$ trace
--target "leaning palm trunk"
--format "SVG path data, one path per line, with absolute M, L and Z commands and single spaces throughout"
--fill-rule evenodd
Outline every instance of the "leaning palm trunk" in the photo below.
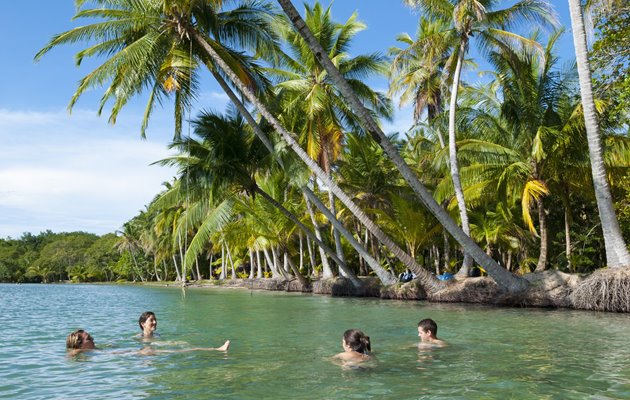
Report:
M 259 111 L 263 117 L 269 121 L 297 155 L 335 195 L 357 218 L 361 223 L 365 225 L 376 238 L 382 243 L 400 260 L 418 276 L 422 276 L 426 282 L 437 281 L 437 279 L 429 274 L 426 270 L 411 257 L 407 254 L 390 238 L 341 190 L 337 184 L 329 179 L 327 175 L 308 155 L 298 144 L 291 134 L 286 130 L 258 99 L 249 88 L 246 87 L 243 83 L 208 43 L 200 33 L 195 30 L 190 30 L 191 37 L 199 44 L 248 99 Z M 500 281 L 499 284 L 505 286 Z
M 181 275 L 178 266 L 176 256 L 177 255 L 173 254 L 172 257 L 174 265 L 176 272 L 177 277 L 177 281 L 180 281 L 181 279 Z
M 326 253 L 330 254 L 334 261 L 338 264 L 340 269 L 348 277 L 356 288 L 361 286 L 360 280 L 350 271 L 348 271 L 344 261 L 338 258 L 322 241 L 318 226 L 311 212 L 311 217 L 315 227 L 315 238 L 308 228 L 299 221 L 299 219 L 269 195 L 256 186 L 256 192 L 278 209 L 286 216 L 295 223 L 310 237 L 317 243 L 320 249 L 324 271 L 324 278 L 328 278 L 332 277 L 332 272 L 328 264 Z M 252 128 L 257 137 L 261 140 L 268 150 L 273 154 L 273 146 L 256 121 L 220 75 L 215 71 L 213 71 L 213 76 L 219 83 L 222 88 Z
M 246 108 L 242 102 L 235 94 L 227 83 L 220 74 L 210 67 L 209 67 L 215 79 L 226 93 L 232 102 L 237 108 L 241 114 L 252 128 L 257 136 L 269 151 L 272 155 L 274 152 L 273 146 L 268 138 L 260 128 L 257 122 Z M 333 275 L 329 265 L 325 250 L 320 245 L 319 250 L 322 261 L 323 273 L 323 278 L 331 278 Z M 314 216 L 311 211 L 311 216 L 314 226 L 316 238 L 315 243 L 322 243 L 321 235 L 319 227 L 314 218 Z M 357 280 L 352 282 L 357 288 L 356 284 L 361 282 Z M 337 258 L 337 259 L 343 263 L 341 259 Z
M 308 197 L 325 216 L 330 219 L 334 226 L 350 243 L 354 247 L 361 257 L 363 257 L 377 275 L 384 285 L 390 285 L 396 282 L 396 278 L 391 273 L 387 271 L 369 254 L 336 218 L 332 214 L 324 205 L 320 200 L 310 189 L 306 188 L 305 193 Z
M 454 190 L 458 205 L 462 229 L 467 236 L 470 236 L 470 230 L 466 206 L 457 158 L 456 137 L 456 117 L 457 99 L 461 73 L 464 56 L 467 45 L 467 40 L 462 40 L 461 42 L 452 84 L 449 112 L 449 156 L 450 172 L 453 183 Z M 470 269 L 473 260 L 464 248 L 464 260 L 461 269 L 458 271 L 457 276 L 465 277 L 469 276 Z
M 522 278 L 518 277 L 501 267 L 478 246 L 450 217 L 437 203 L 426 188 L 420 182 L 414 173 L 405 162 L 391 143 L 356 96 L 350 86 L 327 56 L 325 52 L 310 31 L 290 0 L 278 0 L 286 15 L 308 44 L 316 58 L 329 74 L 361 120 L 364 127 L 390 157 L 404 178 L 427 208 L 460 244 L 489 274 L 497 283 L 501 287 L 512 293 L 520 292 L 528 287 L 528 282 Z M 412 271 L 418 274 L 417 269 L 414 264 Z
M 305 199 L 306 207 L 312 222 L 316 239 L 322 242 L 321 231 L 319 225 L 317 221 L 309 200 L 304 191 L 303 190 L 303 194 Z M 322 262 L 322 277 L 325 279 L 333 277 L 332 271 L 328 262 L 328 259 L 324 250 L 320 245 L 319 247 L 319 251 Z
M 582 101 L 594 187 L 603 233 L 608 267 L 619 267 L 630 266 L 630 254 L 623 238 L 615 212 L 609 185 L 607 181 L 600 135 L 598 129 L 597 119 L 592 91 L 591 76 L 587 54 L 586 36 L 580 0 L 569 0 L 569 6 L 572 24 L 572 28 Z
M 351 281 L 356 288 L 363 286 L 361 282 L 352 271 L 348 270 L 345 264 L 338 259 L 336 254 L 313 233 L 292 213 L 268 194 L 256 186 L 255 191 L 271 204 L 281 211 L 284 215 L 297 225 L 300 229 L 324 251 L 329 254 L 344 272 L 344 273 Z M 305 189 L 305 194 L 308 194 L 308 189 Z
M 340 234 L 337 228 L 333 228 L 333 234 L 337 256 L 340 261 L 345 264 L 345 258 L 341 241 Z M 330 210 L 332 214 L 336 218 L 337 214 L 336 210 L 334 194 L 330 190 L 328 191 Z M 344 276 L 343 271 L 340 266 L 340 275 Z M 331 180 L 333 179 L 332 174 L 332 170 L 329 175 Z
M 285 259 L 288 263 L 291 270 L 302 286 L 304 288 L 309 286 L 309 284 L 305 277 L 301 274 L 299 270 L 295 265 L 288 253 L 288 251 L 285 246 L 284 250 L 285 252 Z

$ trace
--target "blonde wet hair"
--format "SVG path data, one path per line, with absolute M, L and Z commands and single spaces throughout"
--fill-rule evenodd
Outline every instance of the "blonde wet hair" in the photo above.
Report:
M 79 329 L 67 335 L 66 344 L 66 348 L 69 349 L 80 349 L 83 342 L 83 335 L 81 335 L 85 332 L 83 329 Z

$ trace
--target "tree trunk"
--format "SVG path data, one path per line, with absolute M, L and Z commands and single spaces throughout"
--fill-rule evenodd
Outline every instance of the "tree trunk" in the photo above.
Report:
M 356 240 L 345 228 L 331 213 L 323 204 L 319 199 L 309 188 L 305 188 L 305 193 L 308 197 L 315 205 L 333 224 L 335 228 L 339 230 L 355 249 L 366 261 L 379 278 L 384 285 L 390 285 L 396 282 L 396 278 L 382 267 Z
M 230 263 L 231 269 L 231 279 L 236 279 L 236 275 L 234 263 L 233 261 L 229 247 L 229 246 L 226 245 L 226 252 Z
M 568 206 L 564 206 L 564 213 L 565 235 L 565 252 L 567 260 L 567 266 L 568 270 L 572 270 L 572 265 L 571 261 L 572 255 L 572 246 L 571 242 L 570 229 L 571 215 Z
M 302 286 L 303 287 L 308 287 L 309 285 L 308 281 L 306 279 L 295 266 L 293 262 L 286 251 L 286 247 L 285 249 L 285 254 L 284 252 L 285 259 L 288 263 L 291 270 Z
M 181 277 L 177 262 L 175 253 L 174 255 L 173 253 L 172 257 L 177 276 L 177 281 L 181 281 Z
M 261 279 L 263 275 L 262 272 L 262 268 L 260 256 L 260 252 L 258 251 L 256 251 L 257 269 L 257 278 Z
M 307 235 L 306 240 L 306 245 L 309 257 L 310 267 L 310 273 L 307 275 L 315 277 L 316 276 L 315 269 L 315 265 L 316 265 L 313 251 L 310 238 Z
M 299 236 L 299 269 L 300 271 L 303 270 L 304 266 L 304 255 L 303 236 L 301 231 L 298 236 Z
M 316 233 L 312 233 L 294 214 L 289 211 L 281 204 L 263 190 L 256 186 L 255 191 L 271 204 L 281 211 L 287 218 L 293 222 L 310 238 L 318 245 L 320 249 L 330 255 L 343 271 L 346 276 L 350 279 L 354 286 L 358 288 L 362 286 L 361 282 L 352 271 L 348 270 L 345 264 L 338 259 L 334 251 L 325 244 L 317 237 Z M 304 195 L 307 196 L 310 191 L 307 187 L 303 187 Z M 336 217 L 332 219 L 336 221 Z
M 185 286 L 187 278 L 186 268 L 186 264 L 184 256 L 183 248 L 182 246 L 181 233 L 178 233 L 178 243 L 179 247 L 180 259 L 182 270 L 182 286 Z
M 336 253 L 339 260 L 345 265 L 345 258 L 341 242 L 339 231 L 333 226 L 333 237 L 334 237 Z M 337 215 L 334 196 L 331 190 L 328 191 L 329 203 L 330 206 L 329 209 L 336 219 Z M 341 276 L 345 276 L 343 269 L 339 265 L 339 271 Z M 330 179 L 333 180 L 332 174 L 332 170 L 329 175 Z
M 275 266 L 274 262 L 271 258 L 269 254 L 269 252 L 266 248 L 262 250 L 265 257 L 266 263 L 268 267 L 271 271 L 272 278 L 278 278 L 278 273 Z
M 450 245 L 448 232 L 444 229 L 443 229 L 444 251 L 443 260 L 444 258 L 444 271 L 449 271 L 450 269 Z
M 456 138 L 456 113 L 458 92 L 461 74 L 461 70 L 466 50 L 467 40 L 462 40 L 461 42 L 452 84 L 449 111 L 449 163 L 451 176 L 458 205 L 462 229 L 467 236 L 470 236 L 470 230 L 465 200 L 460 175 L 457 157 Z M 464 251 L 464 258 L 462 266 L 456 275 L 459 277 L 468 277 L 470 274 L 470 269 L 473 260 L 468 253 Z
M 271 245 L 271 251 L 275 268 L 275 271 L 280 275 L 286 280 L 289 280 L 290 278 L 285 271 L 278 257 L 278 255 L 275 247 Z
M 250 267 L 249 279 L 253 279 L 254 277 L 254 271 L 255 265 L 253 255 L 253 251 L 250 247 L 249 251 Z
M 269 121 L 297 155 L 335 195 L 358 219 L 361 223 L 365 225 L 376 238 L 387 247 L 399 260 L 430 285 L 437 285 L 441 286 L 440 282 L 409 256 L 397 245 L 339 188 L 337 184 L 329 179 L 327 175 L 308 155 L 298 144 L 294 138 L 278 121 L 246 86 L 240 80 L 216 52 L 204 39 L 198 32 L 192 29 L 189 33 L 214 61 L 230 78 L 239 89 L 259 111 L 263 117 Z M 500 271 L 495 271 L 498 284 L 506 288 L 511 278 L 518 279 L 504 271 L 502 275 Z M 439 208 L 429 193 L 424 189 L 428 198 Z M 407 167 L 408 172 L 413 172 Z M 482 254 L 487 257 L 480 248 Z M 442 210 L 444 214 L 449 216 Z
M 156 279 L 158 282 L 162 280 L 161 279 L 158 273 L 157 265 L 157 261 L 154 255 L 153 257 L 154 273 L 155 273 Z
M 434 266 L 436 275 L 439 275 L 440 273 L 440 255 L 438 246 L 434 244 L 432 247 L 433 251 L 434 261 Z
M 227 274 L 226 273 L 226 264 L 225 243 L 222 243 L 221 252 L 221 272 L 219 278 L 221 280 L 225 279 Z
M 480 248 L 450 217 L 447 212 L 438 205 L 429 192 L 420 182 L 415 174 L 405 162 L 354 93 L 352 89 L 330 60 L 327 55 L 308 28 L 290 0 L 277 0 L 296 29 L 307 42 L 315 57 L 326 70 L 337 87 L 349 102 L 365 128 L 390 157 L 405 179 L 427 208 L 460 244 L 485 269 L 498 285 L 512 293 L 516 293 L 526 289 L 528 285 L 527 281 L 510 273 L 501 267 Z M 397 256 L 401 256 L 400 260 L 416 274 L 426 272 L 415 261 L 411 262 L 399 253 L 394 252 L 389 242 L 383 242 Z M 347 206 L 346 201 L 335 192 L 336 196 Z M 382 238 L 377 236 L 378 240 Z M 352 209 L 347 207 L 354 213 Z
M 548 244 L 548 231 L 546 215 L 546 210 L 544 209 L 543 200 L 541 197 L 537 202 L 539 218 L 540 242 L 540 252 L 536 269 L 535 272 L 545 271 L 547 268 Z
M 309 200 L 305 193 L 303 192 L 306 203 L 306 207 L 311 219 L 312 223 L 314 227 L 314 232 L 317 240 L 316 243 L 318 242 L 323 243 L 321 235 L 321 231 L 316 219 Z M 324 250 L 320 245 L 319 247 L 319 251 L 322 262 L 322 278 L 327 279 L 332 278 L 333 274 L 329 264 L 328 259 Z
M 199 266 L 198 257 L 195 257 L 195 264 L 197 275 L 197 280 L 199 280 L 199 282 L 202 278 L 199 268 Z
M 594 187 L 604 239 L 608 267 L 630 267 L 630 254 L 623 238 L 613 204 L 609 185 L 606 176 L 601 139 L 599 132 L 596 111 L 592 91 L 591 74 L 587 54 L 587 43 L 580 0 L 569 0 L 569 6 L 572 24 L 572 28 L 583 109 L 588 142 L 589 153 Z

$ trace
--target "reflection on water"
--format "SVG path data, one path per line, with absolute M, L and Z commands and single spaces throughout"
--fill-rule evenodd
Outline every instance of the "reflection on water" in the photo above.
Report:
M 53 398 L 148 398 L 179 399 L 202 398 L 255 399 L 266 398 L 395 399 L 582 398 L 630 398 L 630 322 L 629 315 L 530 309 L 508 309 L 477 306 L 339 298 L 307 295 L 218 289 L 188 289 L 185 296 L 179 288 L 89 285 L 0 285 L 0 398 L 48 399 Z M 371 337 L 374 360 L 357 368 L 345 368 L 331 361 L 331 357 L 341 351 L 341 333 L 351 327 L 359 328 Z M 64 348 L 66 335 L 77 328 L 89 330 L 100 350 L 68 357 Z M 449 344 L 443 348 L 418 348 L 417 323 L 422 318 L 433 318 L 439 324 L 439 336 Z M 158 315 L 160 337 L 147 342 L 138 339 L 138 316 L 149 309 Z M 161 352 L 192 347 L 218 347 L 227 339 L 233 341 L 229 351 Z M 149 347 L 151 355 L 142 355 L 140 351 Z

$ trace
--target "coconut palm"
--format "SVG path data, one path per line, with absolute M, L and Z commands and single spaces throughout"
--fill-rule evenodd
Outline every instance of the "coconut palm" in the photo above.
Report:
M 630 266 L 630 253 L 623 238 L 613 204 L 609 184 L 607 180 L 600 134 L 598 126 L 595 104 L 592 92 L 591 74 L 587 54 L 588 50 L 580 0 L 569 0 L 569 6 L 572 24 L 572 30 L 577 62 L 581 96 L 587 135 L 593 182 L 603 233 L 606 252 L 607 263 L 609 267 L 621 267 Z
M 280 77 L 276 88 L 280 102 L 279 106 L 283 113 L 303 115 L 303 125 L 299 126 L 297 132 L 308 153 L 332 179 L 332 166 L 341 154 L 344 138 L 344 131 L 349 128 L 358 126 L 358 121 L 342 100 L 342 96 L 329 78 L 325 70 L 318 64 L 304 40 L 285 22 L 279 24 L 279 29 L 287 45 L 289 54 L 284 61 L 285 69 L 270 69 L 271 73 Z M 350 45 L 355 35 L 366 27 L 357 18 L 357 12 L 353 13 L 345 23 L 333 22 L 330 6 L 324 9 L 318 1 L 312 7 L 305 5 L 306 22 L 330 58 L 335 60 L 338 67 L 355 91 L 359 93 L 363 103 L 377 115 L 391 116 L 391 108 L 388 101 L 383 95 L 372 90 L 364 81 L 367 77 L 384 73 L 384 59 L 377 54 L 350 56 Z M 335 244 L 339 258 L 344 260 L 339 233 L 334 229 Z M 333 193 L 328 190 L 331 213 L 337 215 Z M 330 273 L 324 264 L 324 277 L 328 277 Z
M 76 59 L 79 66 L 85 58 L 105 56 L 105 61 L 82 79 L 68 106 L 70 111 L 85 91 L 93 88 L 106 87 L 99 110 L 100 115 L 108 102 L 113 101 L 109 119 L 114 124 L 119 113 L 132 97 L 149 92 L 140 132 L 144 136 L 150 117 L 156 105 L 171 97 L 174 101 L 175 137 L 180 135 L 185 112 L 189 109 L 198 89 L 198 66 L 205 65 L 218 80 L 222 79 L 206 56 L 186 38 L 179 22 L 184 18 L 207 35 L 208 41 L 222 56 L 238 76 L 252 89 L 261 90 L 267 84 L 254 61 L 238 50 L 242 48 L 258 49 L 264 54 L 274 55 L 277 42 L 272 29 L 268 28 L 271 10 L 265 3 L 256 0 L 239 2 L 230 10 L 222 10 L 224 1 L 216 0 L 171 1 L 167 0 L 136 1 L 128 0 L 98 0 L 94 3 L 100 7 L 82 9 L 86 0 L 76 0 L 77 12 L 75 19 L 96 19 L 97 21 L 56 35 L 34 58 L 38 60 L 54 47 L 81 42 L 95 42 L 95 44 L 77 53 Z
M 442 111 L 445 92 L 444 71 L 456 38 L 442 37 L 441 32 L 448 32 L 448 23 L 442 20 L 431 20 L 423 16 L 419 20 L 415 41 L 408 33 L 401 34 L 396 38 L 405 48 L 393 47 L 389 49 L 389 54 L 393 57 L 390 69 L 390 83 L 389 96 L 400 94 L 400 107 L 411 102 L 414 107 L 414 120 L 416 124 L 420 122 L 423 112 L 427 110 L 427 119 L 430 124 Z M 443 148 L 444 143 L 441 135 L 439 135 L 440 143 Z
M 446 21 L 451 21 L 450 28 L 444 32 L 453 32 L 444 38 L 448 40 L 453 38 L 457 40 L 450 62 L 455 65 L 452 75 L 452 84 L 449 111 L 449 165 L 463 231 L 469 236 L 469 226 L 466 205 L 462 187 L 457 156 L 456 139 L 456 122 L 455 117 L 460 80 L 463 63 L 472 38 L 476 37 L 482 50 L 491 47 L 501 40 L 512 43 L 516 41 L 534 46 L 538 45 L 522 37 L 506 31 L 521 19 L 546 24 L 556 24 L 553 14 L 546 1 L 530 0 L 520 1 L 508 9 L 500 10 L 492 10 L 495 0 L 461 0 L 453 2 L 446 0 L 405 0 L 406 3 L 418 7 L 434 18 Z M 460 273 L 466 276 L 472 260 L 465 256 L 464 264 Z
M 189 137 L 173 143 L 172 147 L 177 148 L 182 155 L 165 159 L 160 164 L 178 164 L 182 170 L 182 178 L 206 186 L 212 195 L 219 198 L 233 191 L 232 186 L 236 183 L 236 189 L 252 196 L 259 195 L 279 210 L 299 227 L 313 240 L 326 251 L 331 253 L 330 249 L 313 235 L 311 231 L 291 212 L 267 193 L 256 183 L 257 177 L 264 170 L 268 154 L 262 146 L 262 142 L 254 139 L 251 133 L 246 127 L 245 122 L 241 116 L 231 110 L 226 117 L 210 113 L 202 113 L 193 123 L 196 135 L 202 139 L 199 141 Z M 351 271 L 345 271 L 347 275 L 359 287 L 359 282 Z M 332 258 L 336 257 L 332 252 Z
M 526 281 L 513 275 L 502 268 L 465 234 L 450 217 L 435 201 L 429 192 L 419 181 L 417 177 L 401 157 L 368 112 L 363 106 L 343 77 L 321 47 L 308 28 L 290 0 L 277 0 L 294 26 L 308 43 L 315 56 L 324 67 L 360 119 L 362 125 L 367 131 L 384 149 L 416 194 L 438 220 L 473 257 L 479 264 L 483 266 L 501 287 L 511 292 L 517 292 L 525 289 L 528 285 Z

